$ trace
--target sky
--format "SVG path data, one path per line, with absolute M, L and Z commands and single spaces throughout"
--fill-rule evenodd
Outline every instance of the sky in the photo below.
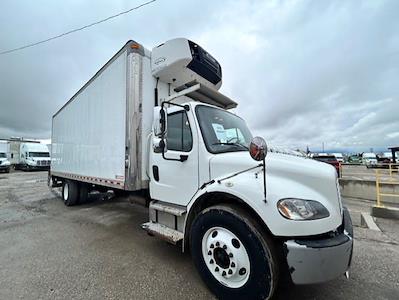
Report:
M 237 114 L 244 118 L 254 135 L 262 135 L 269 144 L 294 148 L 320 149 L 323 142 L 326 149 L 347 149 L 363 151 L 373 148 L 378 149 L 399 145 L 399 1 L 359 1 L 190 1 L 158 0 L 157 2 L 105 23 L 32 48 L 0 56 L 0 138 L 15 136 L 48 140 L 51 134 L 51 116 L 112 56 L 116 53 L 127 40 L 134 39 L 149 49 L 169 39 L 177 37 L 186 37 L 196 42 L 209 52 L 220 62 L 223 72 L 223 84 L 220 91 L 238 102 Z M 94 1 L 4 0 L 0 2 L 0 52 L 53 36 L 90 23 L 135 6 L 146 1 L 98 0 Z

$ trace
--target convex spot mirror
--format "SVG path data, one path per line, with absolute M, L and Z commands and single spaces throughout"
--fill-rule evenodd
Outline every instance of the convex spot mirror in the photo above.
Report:
M 257 136 L 252 139 L 250 144 L 249 151 L 250 155 L 253 159 L 257 161 L 261 161 L 265 159 L 268 150 L 266 142 L 262 137 Z

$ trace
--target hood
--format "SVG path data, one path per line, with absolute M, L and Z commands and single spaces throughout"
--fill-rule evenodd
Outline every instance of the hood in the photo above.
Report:
M 266 158 L 266 177 L 269 193 L 276 201 L 283 198 L 297 198 L 321 201 L 329 210 L 339 214 L 342 213 L 342 203 L 341 205 L 336 169 L 331 165 L 311 159 L 302 157 L 278 153 L 269 152 Z M 220 154 L 216 155 L 211 158 L 209 167 L 211 179 L 226 177 L 235 173 L 260 164 L 251 158 L 248 152 L 236 152 Z M 248 176 L 258 171 L 254 170 L 247 172 Z
M 233 173 L 238 172 L 251 167 L 258 165 L 260 162 L 253 160 L 250 155 L 248 151 L 241 151 L 239 152 L 232 152 L 217 154 L 213 156 L 210 160 L 210 165 L 209 169 L 210 173 L 210 180 L 216 178 L 230 175 Z
M 296 180 L 298 180 L 297 175 L 331 179 L 335 182 L 336 176 L 336 172 L 335 168 L 327 164 L 312 159 L 285 154 L 269 152 L 266 158 L 266 164 L 267 174 L 271 174 L 279 176 L 290 177 L 294 176 Z M 233 152 L 214 155 L 210 160 L 210 175 L 210 179 L 231 175 L 233 173 L 241 171 L 245 169 L 253 167 L 261 163 L 252 159 L 248 151 L 241 151 L 239 152 Z
M 9 162 L 7 158 L 0 158 L 0 164 L 3 164 L 8 163 L 9 165 Z

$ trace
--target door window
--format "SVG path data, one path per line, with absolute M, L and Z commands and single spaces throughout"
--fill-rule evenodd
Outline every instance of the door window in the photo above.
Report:
M 167 120 L 167 149 L 177 151 L 187 152 L 191 151 L 192 147 L 192 137 L 190 125 L 185 111 L 178 112 L 168 115 Z

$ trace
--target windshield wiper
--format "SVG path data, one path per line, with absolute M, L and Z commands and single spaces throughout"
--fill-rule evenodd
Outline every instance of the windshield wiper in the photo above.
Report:
M 245 149 L 245 150 L 249 150 L 250 149 L 246 146 L 240 143 L 236 142 L 217 142 L 212 144 L 213 145 L 226 145 L 235 146 L 239 146 Z

